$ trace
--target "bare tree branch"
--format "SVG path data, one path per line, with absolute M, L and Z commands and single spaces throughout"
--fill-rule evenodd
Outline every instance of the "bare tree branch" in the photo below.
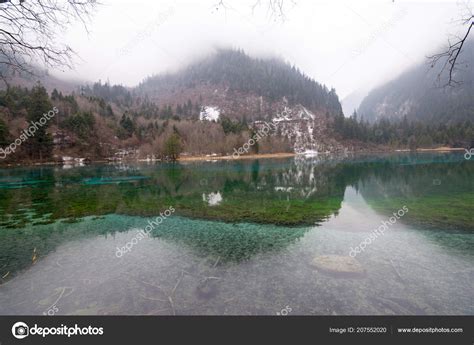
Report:
M 87 30 L 86 22 L 97 4 L 97 0 L 0 0 L 0 78 L 6 82 L 9 72 L 16 71 L 28 74 L 35 75 L 35 70 L 30 65 L 41 61 L 45 66 L 54 68 L 61 67 L 72 68 L 74 52 L 67 44 L 58 43 L 58 34 L 66 29 L 74 21 L 80 20 Z
M 456 67 L 459 62 L 459 57 L 462 51 L 462 49 L 471 32 L 471 31 L 474 26 L 474 16 L 471 12 L 468 16 L 463 19 L 463 24 L 466 24 L 468 26 L 465 34 L 461 37 L 456 37 L 455 41 L 448 40 L 448 46 L 445 51 L 441 53 L 433 55 L 428 57 L 432 68 L 437 64 L 440 63 L 443 64 L 437 77 L 440 84 L 445 87 L 448 86 L 454 86 L 458 85 L 462 82 L 455 80 L 455 73 L 457 69 Z M 442 76 L 448 72 L 447 81 L 443 83 L 442 80 Z
M 270 18 L 271 19 L 284 21 L 286 17 L 285 13 L 285 3 L 291 3 L 295 6 L 296 2 L 292 0 L 256 0 L 251 7 L 252 13 L 254 13 L 256 9 L 262 6 L 266 5 L 267 9 L 267 13 Z M 215 5 L 215 9 L 223 8 L 226 12 L 229 7 L 225 0 L 219 0 Z

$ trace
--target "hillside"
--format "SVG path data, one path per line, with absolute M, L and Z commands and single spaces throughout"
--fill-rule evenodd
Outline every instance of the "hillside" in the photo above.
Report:
M 454 125 L 433 125 L 423 113 L 415 112 L 414 121 L 387 121 L 400 118 L 400 113 L 387 111 L 387 115 L 373 116 L 376 123 L 371 125 L 357 117 L 345 118 L 336 92 L 313 80 L 294 67 L 277 59 L 256 59 L 236 50 L 220 50 L 213 55 L 192 64 L 175 73 L 150 77 L 134 88 L 100 82 L 80 87 L 69 93 L 62 88 L 50 90 L 52 78 L 44 78 L 45 86 L 36 83 L 24 85 L 26 78 L 13 76 L 10 84 L 20 84 L 0 91 L 0 146 L 4 147 L 19 137 L 24 129 L 54 107 L 58 110 L 55 118 L 45 124 L 40 140 L 34 141 L 39 150 L 33 150 L 29 140 L 2 163 L 45 160 L 73 161 L 80 158 L 117 160 L 130 159 L 174 159 L 179 156 L 202 156 L 231 155 L 258 135 L 258 141 L 249 147 L 245 154 L 289 153 L 315 153 L 378 150 L 444 146 L 468 146 L 474 130 L 473 124 L 458 122 L 470 116 L 472 97 L 467 97 L 471 83 L 450 92 L 461 100 L 458 111 L 450 114 L 449 121 L 459 121 Z M 370 93 L 363 103 L 364 107 L 385 92 L 384 104 L 395 103 L 406 95 L 405 89 L 394 82 L 392 87 L 386 86 Z M 414 98 L 419 94 L 432 94 L 426 86 L 419 85 L 413 97 L 413 104 L 423 104 L 424 97 Z M 423 81 L 422 73 L 416 70 L 404 77 L 414 85 Z M 450 107 L 445 104 L 434 103 L 441 107 Z M 267 128 L 273 129 L 259 136 Z
M 250 57 L 240 50 L 218 50 L 214 55 L 194 63 L 174 74 L 160 75 L 148 78 L 139 85 L 134 91 L 141 96 L 146 96 L 153 101 L 175 105 L 186 102 L 189 98 L 192 102 L 200 102 L 204 104 L 215 103 L 225 110 L 227 116 L 238 118 L 245 116 L 250 120 L 261 120 L 275 110 L 276 103 L 283 102 L 290 106 L 301 105 L 314 112 L 337 114 L 342 110 L 339 100 L 334 90 L 328 90 L 325 86 L 318 83 L 301 72 L 297 68 L 277 59 L 258 59 Z
M 13 86 L 17 86 L 25 88 L 32 88 L 39 82 L 45 87 L 48 92 L 51 92 L 56 89 L 68 94 L 76 90 L 81 82 L 77 81 L 67 80 L 62 79 L 50 74 L 48 70 L 41 69 L 34 66 L 29 66 L 29 68 L 33 74 L 26 72 L 21 72 L 6 68 L 5 65 L 0 64 L 0 75 L 4 75 L 8 83 L 8 86 L 4 81 L 0 81 L 0 90 L 5 90 L 9 85 Z
M 194 128 L 203 128 L 210 133 L 209 138 L 220 137 L 215 131 L 215 123 L 220 124 L 227 140 L 230 135 L 241 135 L 246 131 L 258 128 L 262 121 L 278 121 L 278 131 L 262 141 L 259 148 L 265 152 L 294 151 L 298 152 L 311 151 L 330 151 L 344 149 L 339 143 L 331 138 L 331 120 L 342 111 L 341 105 L 334 89 L 330 90 L 302 73 L 297 68 L 277 59 L 259 59 L 250 57 L 240 50 L 218 50 L 215 54 L 194 63 L 175 73 L 154 76 L 147 78 L 135 88 L 129 90 L 118 85 L 111 86 L 97 83 L 83 89 L 84 94 L 93 97 L 99 97 L 127 108 L 132 117 L 145 120 L 179 120 L 178 127 L 190 122 L 199 121 Z M 211 148 L 212 142 L 206 143 L 207 137 L 184 151 L 193 154 L 199 154 L 205 151 L 195 152 L 194 147 L 208 147 L 207 153 L 219 152 L 225 154 L 230 153 L 235 146 L 227 146 L 225 142 L 217 148 Z M 190 133 L 187 137 L 196 136 Z
M 43 141 L 49 143 L 46 151 L 59 160 L 66 156 L 96 159 L 110 159 L 137 158 L 150 159 L 176 157 L 171 151 L 178 151 L 183 155 L 229 155 L 246 143 L 267 123 L 273 123 L 274 130 L 262 137 L 249 153 L 303 152 L 307 151 L 330 152 L 343 150 L 344 146 L 332 137 L 332 121 L 342 111 L 337 94 L 303 74 L 297 68 L 275 59 L 259 59 L 251 58 L 241 51 L 229 50 L 220 50 L 216 54 L 190 65 L 176 73 L 150 77 L 134 88 L 99 82 L 77 88 L 70 94 L 36 85 L 31 89 L 16 86 L 0 91 L 0 139 L 4 144 L 10 142 L 19 136 L 31 117 L 31 99 L 37 97 L 41 102 L 59 110 L 57 117 L 47 124 L 47 134 Z M 7 158 L 11 160 L 38 159 L 23 149 Z
M 474 119 L 474 40 L 467 42 L 460 56 L 458 69 L 455 74 L 455 80 L 461 82 L 460 86 L 452 87 L 441 87 L 446 77 L 447 70 L 442 74 L 439 82 L 438 77 L 443 61 L 432 67 L 427 64 L 417 66 L 407 71 L 395 79 L 371 91 L 362 102 L 357 113 L 365 120 L 373 122 L 383 119 L 394 120 L 400 120 L 406 117 L 410 121 L 421 121 L 425 123 L 448 125 Z

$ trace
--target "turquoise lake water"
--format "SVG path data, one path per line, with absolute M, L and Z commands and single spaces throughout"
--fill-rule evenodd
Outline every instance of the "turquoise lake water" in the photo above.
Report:
M 61 167 L 37 167 L 0 169 L 0 314 L 101 315 L 274 315 L 283 311 L 292 315 L 447 315 L 474 315 L 474 163 L 459 154 L 413 154 L 405 153 L 348 157 L 302 158 L 173 164 L 94 165 L 65 169 Z M 328 255 L 348 258 L 351 250 L 404 206 L 409 210 L 355 257 L 365 272 L 359 276 L 332 273 L 312 266 L 313 258 Z M 147 225 L 171 207 L 173 211 L 143 236 Z

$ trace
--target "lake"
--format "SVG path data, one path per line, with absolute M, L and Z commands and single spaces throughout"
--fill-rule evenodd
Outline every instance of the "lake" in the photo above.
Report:
M 35 167 L 0 169 L 0 314 L 67 315 L 346 315 L 474 315 L 474 164 L 460 153 L 401 153 L 344 157 L 321 157 L 178 163 Z M 356 271 L 339 270 L 341 264 Z M 384 232 L 376 232 L 384 224 Z

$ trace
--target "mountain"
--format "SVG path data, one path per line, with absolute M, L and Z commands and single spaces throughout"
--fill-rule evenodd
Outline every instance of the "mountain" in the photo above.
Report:
M 294 67 L 279 59 L 259 59 L 248 56 L 241 50 L 231 50 L 221 49 L 211 56 L 196 62 L 176 73 L 150 77 L 143 81 L 132 93 L 149 101 L 181 110 L 188 104 L 193 104 L 199 108 L 199 120 L 217 120 L 224 117 L 234 121 L 245 121 L 251 125 L 255 122 L 279 120 L 279 135 L 289 140 L 294 150 L 298 152 L 309 150 L 333 150 L 337 145 L 334 140 L 329 140 L 329 120 L 343 111 L 335 90 L 320 84 Z M 183 118 L 190 118 L 191 112 L 187 112 Z M 314 136 L 318 131 L 318 137 Z
M 343 111 L 334 89 L 329 90 L 301 72 L 297 68 L 277 59 L 259 59 L 248 56 L 241 50 L 231 50 L 221 49 L 209 57 L 195 63 L 174 74 L 160 75 L 148 78 L 139 85 L 135 91 L 139 94 L 159 103 L 183 103 L 189 99 L 193 102 L 200 102 L 204 105 L 217 106 L 225 110 L 227 116 L 239 118 L 246 114 L 249 120 L 262 120 L 275 103 L 282 102 L 290 106 L 299 104 L 314 112 L 337 114 Z
M 16 71 L 0 63 L 0 75 L 4 75 L 9 85 L 30 88 L 34 87 L 39 81 L 50 93 L 55 89 L 59 90 L 64 93 L 70 93 L 76 90 L 78 86 L 83 82 L 81 81 L 67 80 L 59 78 L 50 74 L 48 70 L 42 69 L 31 65 L 27 66 L 32 73 Z M 6 83 L 0 81 L 0 90 L 8 88 L 7 87 Z
M 368 94 L 368 90 L 366 89 L 359 89 L 353 92 L 352 92 L 348 95 L 342 99 L 341 103 L 344 115 L 347 117 L 352 115 L 354 111 L 358 109 L 360 105 L 363 100 Z
M 400 120 L 406 117 L 410 121 L 419 121 L 434 124 L 453 124 L 474 119 L 474 40 L 466 42 L 458 60 L 458 65 L 454 75 L 455 80 L 461 82 L 457 87 L 442 87 L 446 80 L 448 71 L 440 72 L 445 61 L 440 61 L 433 66 L 425 64 L 417 66 L 407 71 L 395 79 L 371 91 L 362 102 L 358 110 L 358 115 L 368 121 L 373 122 L 383 119 Z
M 345 117 L 336 92 L 310 78 L 296 68 L 278 59 L 259 59 L 251 57 L 239 50 L 220 50 L 215 53 L 176 72 L 147 78 L 134 88 L 100 82 L 83 86 L 68 94 L 63 88 L 50 90 L 51 78 L 44 76 L 46 88 L 21 76 L 11 76 L 11 84 L 28 82 L 35 86 L 31 89 L 15 86 L 0 90 L 0 146 L 7 145 L 19 137 L 33 115 L 35 97 L 50 108 L 56 107 L 58 112 L 53 121 L 47 122 L 44 152 L 52 153 L 50 157 L 39 157 L 67 161 L 81 158 L 121 160 L 125 158 L 152 159 L 156 158 L 169 159 L 179 155 L 200 156 L 231 155 L 245 147 L 245 153 L 310 153 L 396 149 L 445 146 L 469 147 L 474 129 L 474 124 L 462 121 L 473 117 L 472 71 L 455 77 L 464 81 L 460 88 L 437 89 L 432 86 L 436 79 L 436 68 L 426 71 L 421 67 L 417 67 L 389 83 L 371 92 L 363 101 L 359 109 L 360 116 Z M 7 162 L 37 159 L 26 150 L 22 149 L 6 158 Z M 346 105 L 360 96 L 354 94 L 347 97 Z M 471 47 L 464 53 L 464 58 L 473 52 Z M 367 119 L 378 122 L 369 125 Z M 403 121 L 388 121 L 388 119 L 403 119 Z
M 259 59 L 248 56 L 242 50 L 219 50 L 215 54 L 194 63 L 177 72 L 147 78 L 136 87 L 132 88 L 100 82 L 79 87 L 69 94 L 61 89 L 44 90 L 38 84 L 31 90 L 20 87 L 11 87 L 0 91 L 0 141 L 7 143 L 16 138 L 26 126 L 31 106 L 29 101 L 34 93 L 42 94 L 42 101 L 59 109 L 54 121 L 47 123 L 48 140 L 54 144 L 52 156 L 69 162 L 71 157 L 97 159 L 176 157 L 180 152 L 184 155 L 231 155 L 258 135 L 260 139 L 249 147 L 246 153 L 321 152 L 332 152 L 345 150 L 343 143 L 333 138 L 333 123 L 336 116 L 342 115 L 342 108 L 335 90 L 329 89 L 307 76 L 296 68 L 278 59 Z M 36 159 L 25 152 L 9 156 L 10 160 Z

